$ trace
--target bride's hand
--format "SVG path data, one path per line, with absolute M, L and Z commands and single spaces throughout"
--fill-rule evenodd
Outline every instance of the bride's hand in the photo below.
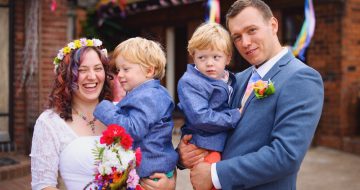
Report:
M 156 173 L 149 177 L 149 179 L 147 178 L 142 178 L 140 183 L 142 187 L 146 190 L 175 190 L 176 182 L 176 171 L 174 175 L 174 176 L 170 178 L 169 178 L 163 173 Z M 155 177 L 156 178 L 160 179 L 158 181 L 154 181 Z

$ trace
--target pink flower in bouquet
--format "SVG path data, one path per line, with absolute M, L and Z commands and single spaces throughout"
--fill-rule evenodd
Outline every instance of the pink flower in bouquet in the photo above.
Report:
M 129 188 L 136 188 L 136 187 L 139 183 L 139 179 L 140 179 L 138 175 L 137 174 L 135 169 L 133 169 L 129 172 L 129 176 L 126 182 L 127 182 Z

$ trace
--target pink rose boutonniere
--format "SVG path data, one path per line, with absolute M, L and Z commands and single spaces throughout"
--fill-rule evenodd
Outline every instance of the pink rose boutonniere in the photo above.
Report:
M 261 99 L 269 96 L 275 93 L 275 89 L 274 84 L 270 79 L 267 81 L 259 80 L 255 82 L 253 87 L 255 95 L 257 99 Z

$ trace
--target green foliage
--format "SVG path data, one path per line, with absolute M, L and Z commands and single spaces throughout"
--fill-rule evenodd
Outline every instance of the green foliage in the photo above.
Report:
M 99 144 L 97 141 L 94 149 L 92 149 L 92 153 L 95 157 L 95 161 L 101 161 L 102 156 L 103 158 L 103 153 L 105 149 L 105 147 L 103 147 L 99 146 Z
M 127 17 L 115 16 L 100 16 L 105 14 L 103 14 L 97 10 L 92 9 L 87 11 L 87 17 L 86 21 L 82 25 L 85 38 L 86 37 L 91 38 L 95 37 L 103 41 L 105 47 L 109 52 L 113 51 L 118 44 L 123 41 L 129 38 L 137 36 L 138 32 L 130 28 L 124 27 L 121 23 Z M 115 11 L 117 10 L 112 10 Z

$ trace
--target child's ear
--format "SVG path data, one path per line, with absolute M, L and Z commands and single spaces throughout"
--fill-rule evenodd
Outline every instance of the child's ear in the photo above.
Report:
M 153 78 L 155 74 L 155 68 L 154 67 L 150 67 L 146 69 L 146 77 L 149 78 Z
M 228 57 L 227 55 L 226 65 L 229 65 L 231 61 L 232 56 L 230 54 Z

